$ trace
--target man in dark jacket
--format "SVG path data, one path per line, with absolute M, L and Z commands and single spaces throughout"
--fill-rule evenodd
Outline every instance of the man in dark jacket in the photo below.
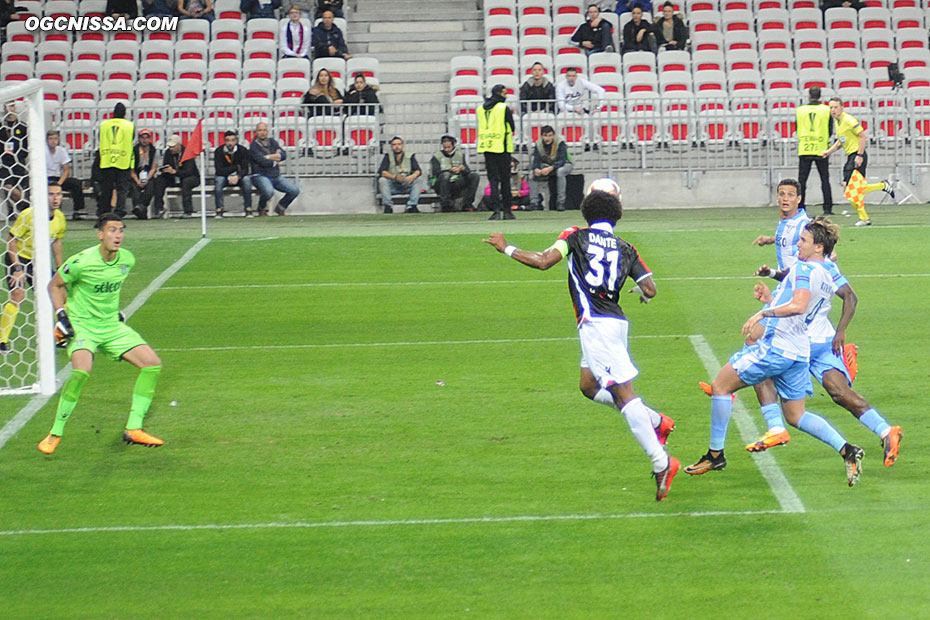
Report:
M 543 210 L 540 191 L 540 183 L 544 181 L 548 182 L 551 189 L 552 180 L 556 180 L 557 204 L 556 210 L 563 211 L 565 207 L 567 177 L 571 172 L 573 167 L 565 142 L 558 138 L 553 127 L 546 125 L 541 128 L 540 138 L 534 146 L 531 172 L 529 176 L 530 196 L 530 210 Z
M 248 20 L 259 18 L 276 18 L 275 11 L 281 7 L 281 0 L 240 0 L 240 11 L 247 16 Z
M 657 54 L 657 43 L 656 38 L 649 20 L 643 18 L 643 8 L 637 4 L 632 8 L 632 20 L 625 25 L 623 31 L 623 40 L 622 47 L 623 53 L 631 51 L 650 51 Z
M 193 158 L 181 163 L 182 143 L 179 135 L 175 134 L 170 136 L 166 143 L 167 148 L 164 154 L 163 164 L 159 169 L 159 173 L 154 182 L 154 206 L 156 219 L 164 217 L 166 213 L 164 206 L 164 193 L 167 186 L 181 187 L 183 213 L 181 218 L 188 218 L 193 217 L 192 195 L 193 189 L 200 185 L 199 171 Z
M 251 199 L 252 182 L 250 177 L 251 167 L 251 157 L 248 149 L 238 144 L 237 132 L 229 130 L 224 133 L 224 145 L 217 148 L 214 153 L 215 173 L 215 205 L 216 217 L 224 217 L 224 205 L 223 188 L 227 186 L 238 186 L 241 190 L 245 212 L 247 216 L 252 212 Z
M 153 197 L 155 185 L 154 180 L 157 172 L 156 149 L 152 143 L 153 133 L 147 129 L 139 130 L 138 141 L 134 147 L 134 167 L 130 170 L 131 184 L 131 191 L 133 206 L 132 212 L 139 219 L 148 219 L 148 207 Z
M 468 211 L 474 210 L 474 201 L 480 178 L 479 174 L 469 168 L 464 152 L 457 150 L 455 138 L 450 135 L 444 135 L 441 139 L 441 150 L 434 154 L 431 160 L 431 175 L 433 186 L 440 199 L 440 207 L 442 212 L 453 212 L 453 200 L 458 197 L 463 197 L 463 210 Z
M 332 11 L 335 17 L 340 18 L 344 18 L 343 8 L 344 0 L 317 0 L 317 3 L 315 11 L 315 18 L 321 18 L 323 13 L 326 11 Z
M 251 160 L 253 175 L 251 180 L 260 193 L 259 204 L 259 216 L 267 216 L 267 202 L 274 196 L 275 190 L 282 192 L 286 195 L 279 201 L 274 210 L 276 215 L 284 216 L 287 208 L 300 193 L 298 186 L 292 181 L 281 175 L 279 164 L 286 159 L 286 153 L 275 139 L 268 136 L 269 131 L 267 123 L 261 122 L 256 125 L 255 137 L 252 141 L 249 149 Z M 247 212 L 246 217 L 250 217 L 251 213 Z
M 138 7 L 135 0 L 107 0 L 105 11 L 105 15 L 118 16 L 125 16 L 128 20 L 138 16 Z
M 531 76 L 521 86 L 520 91 L 521 109 L 524 114 L 531 111 L 554 112 L 555 86 L 545 77 L 545 67 L 537 61 L 531 68 Z
M 688 30 L 680 16 L 674 14 L 674 7 L 672 3 L 667 1 L 663 6 L 663 12 L 662 16 L 653 26 L 653 31 L 655 35 L 658 49 L 673 50 L 685 50 L 688 38 Z
M 602 19 L 597 5 L 592 4 L 587 7 L 588 20 L 578 27 L 570 40 L 582 48 L 588 55 L 599 52 L 614 51 L 612 37 L 612 25 L 607 21 Z
M 314 58 L 329 57 L 340 57 L 348 60 L 351 56 L 348 52 L 345 40 L 342 32 L 333 22 L 334 18 L 334 14 L 332 10 L 323 11 L 320 24 L 312 29 L 311 38 L 311 44 Z

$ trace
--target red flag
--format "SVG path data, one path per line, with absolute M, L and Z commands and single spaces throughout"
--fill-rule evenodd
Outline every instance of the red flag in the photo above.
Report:
M 200 118 L 194 130 L 190 135 L 188 142 L 180 161 L 182 163 L 188 160 L 196 158 L 199 154 L 203 152 L 203 143 L 202 120 Z

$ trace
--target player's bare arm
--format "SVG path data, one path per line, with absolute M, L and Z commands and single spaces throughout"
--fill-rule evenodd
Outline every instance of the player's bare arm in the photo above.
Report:
M 634 287 L 628 291 L 630 293 L 639 295 L 641 303 L 647 303 L 657 295 L 657 288 L 651 275 L 648 275 L 634 285 Z
M 836 295 L 840 297 L 843 301 L 841 317 L 836 327 L 834 338 L 832 344 L 832 348 L 835 354 L 842 357 L 843 353 L 843 349 L 846 343 L 846 330 L 854 315 L 858 300 L 857 296 L 849 284 L 845 284 L 836 291 Z
M 494 232 L 482 241 L 495 247 L 499 252 L 507 254 L 519 262 L 531 267 L 541 270 L 547 270 L 562 260 L 563 256 L 561 252 L 555 248 L 550 248 L 542 252 L 535 252 L 517 249 L 516 247 L 508 244 L 503 234 Z
M 770 290 L 766 284 L 760 281 L 755 285 L 753 290 L 754 298 L 762 303 L 767 304 L 771 302 L 773 298 Z
M 62 266 L 63 262 L 63 256 L 62 243 L 61 239 L 55 239 L 51 247 L 56 270 Z
M 759 235 L 753 242 L 752 245 L 764 246 L 774 244 L 776 240 L 774 236 Z
M 769 317 L 785 317 L 797 315 L 803 313 L 807 308 L 810 298 L 810 291 L 806 289 L 799 289 L 794 291 L 793 295 L 791 300 L 784 304 L 759 311 L 749 318 L 742 328 L 742 332 L 743 336 L 748 336 L 754 325 L 758 323 L 762 318 Z
M 64 308 L 67 301 L 68 290 L 67 285 L 59 273 L 55 273 L 48 287 L 48 290 L 55 310 Z

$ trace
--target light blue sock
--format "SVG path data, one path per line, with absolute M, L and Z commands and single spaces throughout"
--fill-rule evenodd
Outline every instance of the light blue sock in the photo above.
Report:
M 799 420 L 798 428 L 816 438 L 831 446 L 838 452 L 842 449 L 846 442 L 836 429 L 831 426 L 824 418 L 812 412 L 806 411 Z
M 711 434 L 709 446 L 711 450 L 720 451 L 724 450 L 727 429 L 732 410 L 732 399 L 730 395 L 711 396 Z
M 869 408 L 858 420 L 871 431 L 881 438 L 883 433 L 891 426 L 888 423 L 874 408 Z
M 776 428 L 784 429 L 784 421 L 781 408 L 778 403 L 774 403 L 760 407 L 769 431 Z

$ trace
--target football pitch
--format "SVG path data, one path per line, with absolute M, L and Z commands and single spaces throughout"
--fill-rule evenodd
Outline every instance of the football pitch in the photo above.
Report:
M 121 294 L 124 308 L 173 264 L 179 271 L 148 291 L 129 323 L 153 345 L 165 365 L 145 427 L 167 444 L 152 450 L 120 441 L 137 371 L 99 356 L 59 448 L 50 458 L 35 449 L 53 421 L 57 395 L 44 404 L 25 396 L 0 399 L 0 618 L 124 619 L 431 618 L 930 618 L 930 422 L 926 416 L 930 361 L 930 223 L 927 206 L 870 206 L 875 226 L 858 230 L 841 215 L 840 265 L 860 299 L 847 339 L 860 347 L 857 388 L 887 419 L 905 430 L 899 461 L 885 469 L 879 440 L 816 386 L 807 408 L 823 415 L 866 453 L 861 480 L 849 489 L 842 459 L 826 445 L 793 428 L 791 443 L 754 456 L 742 448 L 764 427 L 752 391 L 740 391 L 728 436 L 726 469 L 693 478 L 679 472 L 667 499 L 657 504 L 650 465 L 619 412 L 586 400 L 577 388 L 580 352 L 563 263 L 544 273 L 528 269 L 480 241 L 496 229 L 521 248 L 542 251 L 569 225 L 584 225 L 580 213 L 520 213 L 514 222 L 487 222 L 486 214 L 302 217 L 210 221 L 209 243 L 199 243 L 198 221 L 127 222 L 126 244 L 138 261 Z M 710 400 L 698 389 L 741 345 L 740 326 L 759 306 L 752 296 L 755 268 L 774 263 L 774 249 L 750 245 L 758 234 L 774 234 L 778 212 L 768 209 L 628 210 L 616 233 L 636 246 L 655 275 L 659 295 L 648 305 L 625 293 L 638 395 L 678 422 L 667 449 L 686 466 L 708 449 Z M 96 243 L 94 231 L 84 222 L 68 226 L 65 256 Z

